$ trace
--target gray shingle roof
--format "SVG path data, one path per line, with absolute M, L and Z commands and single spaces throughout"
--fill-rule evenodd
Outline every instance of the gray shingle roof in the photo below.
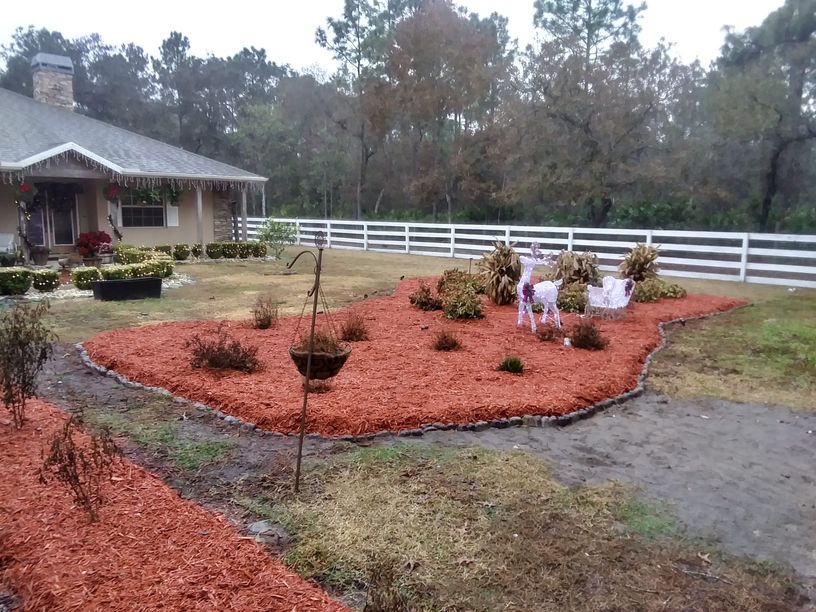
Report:
M 184 182 L 236 187 L 262 184 L 265 178 L 246 171 L 64 109 L 37 101 L 4 89 L 0 88 L 0 173 L 20 174 L 50 158 L 61 154 L 73 155 L 116 179 L 156 180 L 164 178 Z

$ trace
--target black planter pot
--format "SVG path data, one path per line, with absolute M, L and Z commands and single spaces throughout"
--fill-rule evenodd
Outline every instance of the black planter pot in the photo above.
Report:
M 95 281 L 91 283 L 94 299 L 105 301 L 142 299 L 149 298 L 161 298 L 161 278 L 157 277 L 146 277 L 130 279 Z

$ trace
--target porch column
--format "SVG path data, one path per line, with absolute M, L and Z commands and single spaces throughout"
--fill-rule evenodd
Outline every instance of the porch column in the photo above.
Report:
M 196 212 L 197 236 L 198 244 L 204 245 L 203 211 L 203 198 L 202 189 L 199 185 L 196 189 Z
M 244 243 L 248 240 L 248 228 L 247 205 L 247 193 L 246 188 L 243 188 L 241 192 L 241 238 Z
M 262 211 L 261 217 L 266 218 L 267 215 L 266 210 L 265 185 L 263 185 L 261 193 L 262 197 L 262 203 L 261 201 Z

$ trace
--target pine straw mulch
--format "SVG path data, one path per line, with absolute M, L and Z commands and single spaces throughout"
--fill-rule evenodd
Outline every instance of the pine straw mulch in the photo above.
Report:
M 352 343 L 353 351 L 343 370 L 332 382 L 332 391 L 310 399 L 308 431 L 330 436 L 410 429 L 433 423 L 465 423 L 526 415 L 564 415 L 634 388 L 646 357 L 660 342 L 657 323 L 725 311 L 743 303 L 726 297 L 695 295 L 648 304 L 631 304 L 624 319 L 595 321 L 610 344 L 605 351 L 589 351 L 566 347 L 556 342 L 541 342 L 528 328 L 516 330 L 516 306 L 497 307 L 485 302 L 485 319 L 448 322 L 440 312 L 424 312 L 410 306 L 408 298 L 422 279 L 401 282 L 394 296 L 367 300 L 350 310 L 364 318 L 370 340 Z M 288 354 L 299 324 L 298 318 L 285 318 L 272 330 L 255 330 L 249 322 L 229 322 L 229 332 L 241 341 L 258 347 L 261 370 L 252 374 L 192 368 L 186 342 L 193 334 L 214 332 L 220 323 L 212 321 L 174 322 L 105 332 L 84 343 L 93 361 L 144 384 L 162 387 L 191 400 L 202 402 L 268 430 L 291 433 L 298 430 L 302 381 Z M 437 330 L 455 331 L 463 343 L 461 351 L 437 352 L 431 346 Z M 495 371 L 497 365 L 508 355 L 519 356 L 526 365 L 522 376 Z M 348 314 L 338 311 L 331 316 L 337 329 Z M 580 319 L 575 315 L 562 316 L 567 329 Z M 309 326 L 305 319 L 299 326 L 301 333 Z M 318 317 L 325 327 L 326 315 Z
M 124 458 L 117 465 L 114 481 L 108 484 L 100 522 L 91 524 L 82 510 L 74 505 L 68 490 L 58 483 L 39 484 L 37 473 L 43 461 L 42 454 L 67 417 L 45 402 L 32 401 L 28 409 L 28 421 L 19 432 L 6 425 L 0 425 L 0 583 L 8 585 L 21 601 L 25 610 L 65 611 L 70 610 L 262 610 L 310 612 L 346 610 L 319 588 L 292 573 L 249 538 L 240 537 L 221 516 L 209 512 L 183 498 L 157 478 Z

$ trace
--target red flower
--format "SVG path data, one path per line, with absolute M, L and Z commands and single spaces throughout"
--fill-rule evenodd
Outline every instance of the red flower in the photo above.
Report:
M 19 191 L 22 193 L 29 193 L 31 189 L 31 187 L 28 183 L 24 182 L 21 182 L 19 186 Z
M 111 241 L 111 237 L 104 231 L 98 231 L 96 232 L 86 232 L 79 235 L 76 245 L 79 253 L 84 256 L 92 256 L 99 252 L 103 245 L 110 245 Z
M 107 200 L 114 200 L 118 198 L 119 194 L 119 187 L 116 183 L 112 183 L 105 189 L 105 196 Z

